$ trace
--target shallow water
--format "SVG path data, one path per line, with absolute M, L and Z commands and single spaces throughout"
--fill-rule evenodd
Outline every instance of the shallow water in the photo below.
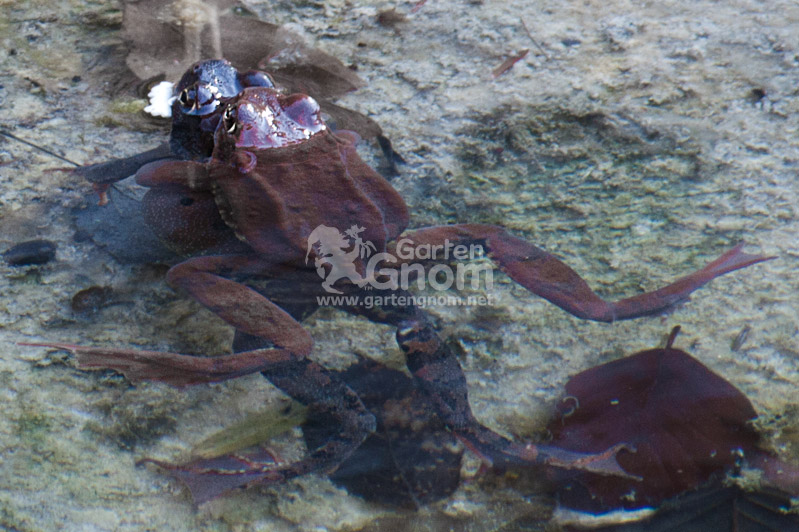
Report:
M 264 20 L 287 25 L 358 71 L 368 85 L 338 102 L 374 117 L 408 163 L 392 182 L 410 205 L 413 227 L 460 221 L 498 223 L 564 259 L 599 292 L 612 300 L 655 288 L 702 265 L 742 240 L 749 252 L 776 255 L 778 259 L 717 279 L 668 315 L 609 325 L 581 322 L 497 275 L 491 308 L 430 308 L 441 334 L 454 340 L 469 381 L 471 406 L 483 424 L 519 439 L 538 436 L 568 376 L 599 363 L 660 344 L 673 325 L 681 324 L 680 346 L 743 391 L 765 418 L 776 418 L 774 446 L 796 461 L 799 308 L 797 194 L 797 87 L 799 79 L 799 9 L 791 2 L 753 2 L 581 2 L 556 6 L 538 1 L 481 2 L 430 0 L 393 29 L 377 24 L 377 13 L 393 4 L 357 1 L 252 3 Z M 192 302 L 178 297 L 163 283 L 164 267 L 120 264 L 75 230 L 74 212 L 96 201 L 89 187 L 67 173 L 51 172 L 65 163 L 6 138 L 0 141 L 0 250 L 35 237 L 58 243 L 57 260 L 43 267 L 15 268 L 0 263 L 2 353 L 0 369 L 4 407 L 0 420 L 0 527 L 13 529 L 160 530 L 510 530 L 545 519 L 550 505 L 529 479 L 491 478 L 464 483 L 454 495 L 417 513 L 404 513 L 366 503 L 318 476 L 233 494 L 194 509 L 184 490 L 155 469 L 133 465 L 142 456 L 179 461 L 204 437 L 256 410 L 283 405 L 284 397 L 260 377 L 178 391 L 154 384 L 135 387 L 107 374 L 85 374 L 60 364 L 43 349 L 17 346 L 16 342 L 48 341 L 219 354 L 227 350 L 232 334 L 222 322 Z M 118 86 L 125 68 L 118 6 L 77 1 L 66 4 L 43 2 L 4 3 L 0 12 L 3 128 L 82 164 L 150 149 L 164 139 L 163 125 L 130 112 L 138 107 L 132 87 Z M 395 366 L 402 362 L 392 329 L 328 310 L 312 317 L 306 324 L 316 342 L 314 357 L 329 366 L 346 367 L 355 352 Z M 71 296 L 89 286 L 112 286 L 118 303 L 86 316 L 70 310 Z M 522 48 L 531 52 L 511 69 L 494 79 L 491 71 Z M 298 456 L 296 431 L 279 438 L 287 458 Z M 374 165 L 380 162 L 376 149 L 364 145 L 363 156 Z M 750 331 L 738 350 L 731 346 L 744 328 Z M 395 6 L 407 14 L 411 4 Z

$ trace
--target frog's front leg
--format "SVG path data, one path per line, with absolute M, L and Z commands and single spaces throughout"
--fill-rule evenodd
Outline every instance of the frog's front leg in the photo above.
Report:
M 237 332 L 260 340 L 245 351 L 221 357 L 199 357 L 174 353 L 85 347 L 62 344 L 37 344 L 66 349 L 76 354 L 80 368 L 89 369 L 105 368 L 118 370 L 134 381 L 149 380 L 182 386 L 204 382 L 216 382 L 260 371 L 282 390 L 296 400 L 331 418 L 338 431 L 332 438 L 310 453 L 304 460 L 282 467 L 256 461 L 232 471 L 205 467 L 161 465 L 171 470 L 189 486 L 198 502 L 203 502 L 234 488 L 262 482 L 279 482 L 311 472 L 332 470 L 348 457 L 375 428 L 375 418 L 365 407 L 357 395 L 335 375 L 308 359 L 313 343 L 311 337 L 294 318 L 261 294 L 240 283 L 227 279 L 222 275 L 268 275 L 273 266 L 255 255 L 204 256 L 191 259 L 172 268 L 166 277 L 171 285 L 187 292 L 199 302 L 235 328 Z
M 175 158 L 168 144 L 163 144 L 155 148 L 129 157 L 114 159 L 106 162 L 82 166 L 74 169 L 73 173 L 83 178 L 97 186 L 107 186 L 122 180 L 136 173 L 143 165 L 165 159 Z
M 398 240 L 409 239 L 415 246 L 426 245 L 449 246 L 479 244 L 507 275 L 527 289 L 577 317 L 594 321 L 611 322 L 660 313 L 687 299 L 690 294 L 716 277 L 773 258 L 760 255 L 752 255 L 741 252 L 742 245 L 738 245 L 701 269 L 681 278 L 666 286 L 654 291 L 613 302 L 606 301 L 599 297 L 575 271 L 554 256 L 522 239 L 512 236 L 501 227 L 481 224 L 461 224 L 424 228 L 401 235 Z

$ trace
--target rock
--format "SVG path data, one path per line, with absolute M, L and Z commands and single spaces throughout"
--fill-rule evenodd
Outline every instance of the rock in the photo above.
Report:
M 31 240 L 16 244 L 3 253 L 4 260 L 11 266 L 17 266 L 38 265 L 45 264 L 55 259 L 56 249 L 56 244 L 47 240 Z

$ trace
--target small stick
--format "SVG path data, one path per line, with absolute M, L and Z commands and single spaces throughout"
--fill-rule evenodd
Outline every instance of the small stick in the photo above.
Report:
M 78 167 L 83 166 L 69 159 L 43 147 L 36 144 L 23 139 L 9 132 L 3 128 L 0 128 L 0 135 L 4 136 L 8 138 L 12 139 L 48 154 L 58 159 Z
M 421 9 L 426 2 L 428 0 L 419 0 L 419 1 L 415 3 L 413 7 L 410 9 L 410 13 L 415 13 Z
M 132 169 L 132 173 L 144 163 L 168 156 L 170 153 L 168 145 L 163 146 L 126 159 L 117 159 L 104 163 L 86 166 L 82 165 L 41 146 L 21 138 L 9 132 L 4 128 L 0 127 L 0 136 L 4 136 L 33 148 L 72 165 L 78 168 L 78 170 L 71 170 L 67 168 L 61 168 L 43 171 L 72 171 L 90 181 L 94 190 L 99 197 L 98 205 L 103 206 L 108 203 L 107 190 L 112 187 L 119 192 L 119 190 L 113 183 L 127 177 L 131 172 L 121 177 L 112 173 L 111 178 L 107 179 L 103 172 L 112 170 L 112 165 L 127 171 L 131 164 L 137 163 Z M 134 161 L 127 166 L 123 166 L 125 161 Z
M 492 71 L 492 77 L 495 79 L 504 73 L 512 68 L 517 62 L 526 57 L 529 52 L 529 49 L 525 49 L 513 56 L 512 56 L 507 59 L 499 66 Z
M 526 33 L 535 46 L 537 47 L 546 58 L 546 59 L 550 59 L 549 55 L 541 46 L 532 35 L 523 18 L 521 20 L 522 25 Z

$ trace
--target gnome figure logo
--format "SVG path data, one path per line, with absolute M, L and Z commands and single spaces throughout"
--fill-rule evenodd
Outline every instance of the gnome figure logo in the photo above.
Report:
M 355 264 L 358 259 L 368 258 L 376 249 L 375 245 L 371 242 L 362 240 L 359 235 L 366 229 L 356 225 L 352 226 L 342 234 L 337 228 L 319 225 L 311 233 L 308 238 L 305 262 L 307 265 L 312 250 L 316 255 L 314 265 L 318 274 L 324 281 L 322 285 L 327 292 L 337 294 L 344 293 L 333 287 L 334 283 L 341 279 L 348 279 L 359 287 L 368 282 L 357 270 Z M 329 270 L 324 266 L 329 265 Z

